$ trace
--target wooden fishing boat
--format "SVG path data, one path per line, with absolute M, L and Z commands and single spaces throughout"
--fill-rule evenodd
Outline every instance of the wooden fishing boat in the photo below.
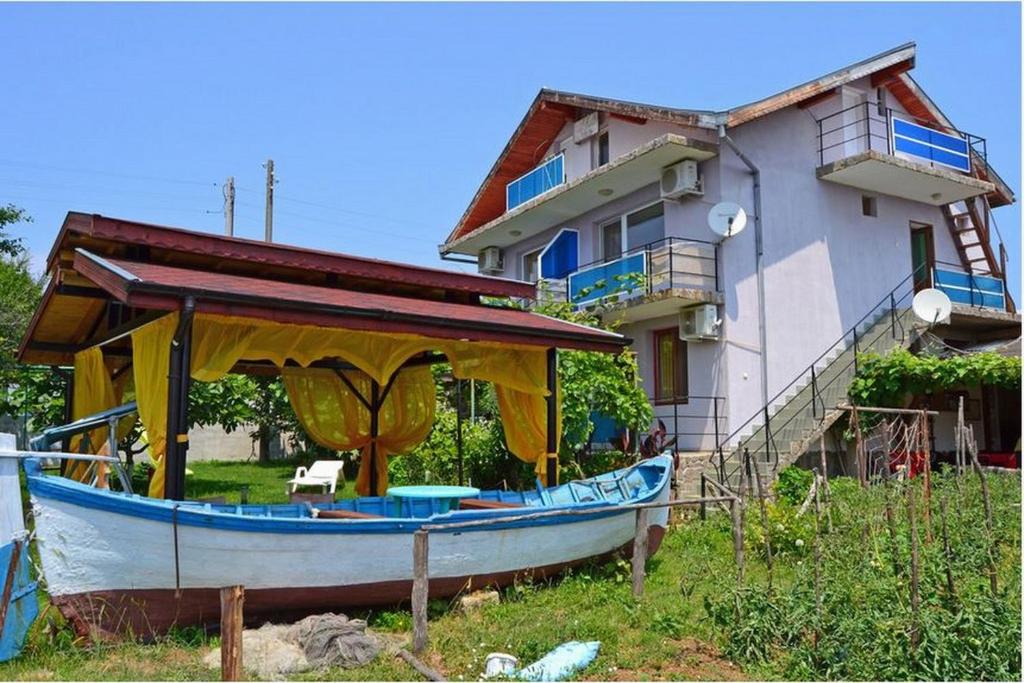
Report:
M 548 576 L 588 560 L 622 550 L 629 553 L 635 533 L 636 515 L 630 504 L 668 501 L 673 464 L 670 456 L 660 456 L 594 478 L 526 492 L 486 491 L 464 505 L 482 509 L 460 509 L 440 513 L 438 500 L 407 501 L 398 515 L 391 497 L 365 497 L 313 507 L 308 504 L 228 505 L 158 499 L 97 488 L 41 471 L 39 459 L 25 460 L 40 556 L 51 600 L 83 635 L 100 636 L 129 633 L 144 637 L 164 632 L 172 625 L 214 625 L 219 620 L 219 587 L 244 584 L 246 621 L 295 618 L 310 613 L 408 601 L 412 582 L 413 532 L 425 525 L 492 519 L 491 525 L 430 532 L 429 560 L 430 596 L 443 597 L 487 585 L 502 586 L 527 575 Z M 667 508 L 654 508 L 649 514 L 650 554 L 657 549 L 667 525 Z M 573 514 L 536 514 L 570 509 Z

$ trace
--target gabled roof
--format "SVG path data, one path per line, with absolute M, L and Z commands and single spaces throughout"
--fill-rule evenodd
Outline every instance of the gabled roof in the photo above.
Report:
M 548 89 L 540 91 L 472 199 L 467 209 L 441 247 L 443 253 L 446 246 L 502 215 L 505 210 L 505 186 L 539 164 L 565 123 L 593 111 L 602 111 L 617 117 L 638 122 L 649 120 L 663 121 L 696 128 L 715 129 L 721 124 L 734 128 L 789 106 L 826 98 L 842 86 L 870 75 L 874 86 L 887 85 L 911 114 L 953 127 L 944 116 L 927 113 L 939 111 L 907 74 L 915 65 L 916 44 L 909 42 L 815 79 L 753 102 L 722 111 L 673 108 L 584 95 Z M 996 206 L 1013 202 L 1013 193 L 986 163 L 981 163 L 983 179 L 995 182 L 999 195 L 992 203 Z

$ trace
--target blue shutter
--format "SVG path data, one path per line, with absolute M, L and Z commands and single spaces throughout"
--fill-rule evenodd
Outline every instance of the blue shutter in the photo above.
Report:
M 563 279 L 578 268 L 578 233 L 574 230 L 567 229 L 561 231 L 547 246 L 541 254 L 540 261 L 540 277 L 550 279 Z

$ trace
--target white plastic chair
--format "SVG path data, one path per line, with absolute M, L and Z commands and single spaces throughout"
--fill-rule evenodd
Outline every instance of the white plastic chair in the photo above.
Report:
M 295 477 L 287 482 L 289 486 L 289 493 L 294 493 L 299 486 L 320 486 L 324 492 L 335 493 L 338 479 L 340 478 L 344 486 L 344 476 L 342 470 L 343 462 L 339 460 L 330 460 L 328 461 L 316 461 L 308 468 L 301 466 L 296 469 Z

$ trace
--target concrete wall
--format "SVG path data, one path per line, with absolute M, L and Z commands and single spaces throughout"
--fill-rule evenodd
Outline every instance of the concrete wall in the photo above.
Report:
M 189 439 L 188 460 L 193 461 L 207 461 L 212 460 L 229 461 L 258 460 L 258 446 L 249 435 L 255 430 L 255 426 L 242 426 L 230 433 L 218 425 L 194 428 L 189 431 Z M 271 459 L 287 458 L 290 454 L 285 434 L 271 440 Z

